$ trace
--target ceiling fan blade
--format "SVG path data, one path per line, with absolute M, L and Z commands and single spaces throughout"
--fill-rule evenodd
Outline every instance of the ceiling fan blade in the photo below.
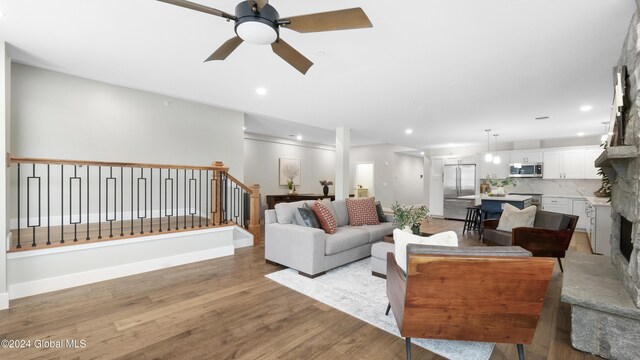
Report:
M 268 4 L 268 0 L 247 0 L 249 4 L 249 5 L 253 7 L 254 5 L 255 4 L 257 8 L 257 11 L 260 11 L 264 6 Z
M 199 4 L 195 3 L 185 0 L 158 0 L 158 1 L 178 6 L 194 10 L 213 15 L 225 18 L 227 19 L 236 20 L 235 16 L 214 8 L 209 7 Z
M 227 58 L 243 41 L 240 37 L 237 36 L 228 40 L 223 44 L 213 53 L 204 61 L 207 62 L 213 60 L 223 60 Z
M 272 50 L 280 57 L 303 74 L 305 74 L 308 70 L 313 64 L 312 62 L 288 44 L 284 41 L 282 39 L 278 39 L 277 41 L 271 44 Z
M 352 29 L 365 28 L 369 28 L 373 26 L 367 16 L 361 8 L 348 9 L 319 13 L 291 17 L 279 20 L 283 27 L 302 33 Z

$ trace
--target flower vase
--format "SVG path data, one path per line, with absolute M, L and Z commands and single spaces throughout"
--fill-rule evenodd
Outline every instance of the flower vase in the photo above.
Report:
M 407 225 L 402 228 L 402 231 L 409 233 L 413 233 L 412 231 L 412 227 L 408 225 Z
M 289 195 L 292 195 L 294 191 L 293 189 L 289 189 L 288 192 Z
M 415 225 L 411 226 L 411 230 L 414 235 L 420 235 L 420 224 L 413 224 Z
M 329 189 L 327 185 L 324 185 L 323 188 L 323 192 L 324 196 L 327 196 L 329 193 Z

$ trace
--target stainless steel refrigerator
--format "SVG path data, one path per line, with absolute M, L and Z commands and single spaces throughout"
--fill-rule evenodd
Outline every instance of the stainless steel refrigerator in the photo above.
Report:
M 475 174 L 476 168 L 476 164 L 462 164 L 458 165 L 445 165 L 443 174 L 444 206 L 444 218 L 465 220 L 467 208 L 475 205 L 475 199 L 466 200 L 462 199 L 458 199 L 458 197 L 468 195 L 476 195 L 476 178 Z

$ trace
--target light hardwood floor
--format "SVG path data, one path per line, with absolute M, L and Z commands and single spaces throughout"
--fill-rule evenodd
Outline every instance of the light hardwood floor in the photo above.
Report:
M 231 256 L 142 274 L 11 301 L 11 308 L 0 312 L 0 338 L 31 340 L 31 348 L 19 349 L 0 348 L 0 359 L 91 359 L 95 358 L 170 359 L 386 359 L 404 359 L 404 340 L 269 280 L 263 276 L 281 268 L 264 263 L 264 246 L 239 249 Z M 533 344 L 525 346 L 526 359 L 596 359 L 596 357 L 574 350 L 570 344 L 570 307 L 559 300 L 562 278 L 557 263 Z M 458 232 L 464 245 L 477 245 L 477 235 L 461 236 L 462 222 L 435 220 L 422 231 L 437 232 L 451 229 Z M 85 348 L 35 348 L 35 341 L 46 340 L 86 340 Z M 517 359 L 516 345 L 498 344 L 490 359 Z M 590 252 L 585 233 L 575 233 L 570 251 Z M 413 354 L 415 359 L 440 359 L 442 358 L 414 345 Z

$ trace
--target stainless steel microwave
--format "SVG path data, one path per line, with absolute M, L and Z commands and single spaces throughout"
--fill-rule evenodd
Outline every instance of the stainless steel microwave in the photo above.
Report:
M 543 175 L 543 168 L 542 163 L 514 163 L 509 165 L 510 171 L 510 177 L 515 177 L 526 178 L 524 177 L 533 178 L 541 178 Z

